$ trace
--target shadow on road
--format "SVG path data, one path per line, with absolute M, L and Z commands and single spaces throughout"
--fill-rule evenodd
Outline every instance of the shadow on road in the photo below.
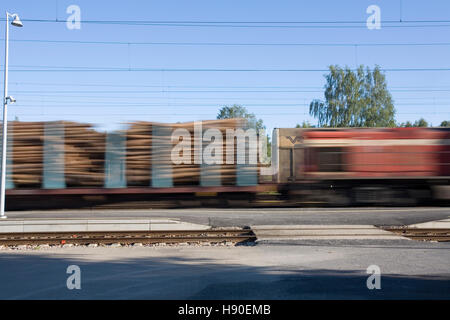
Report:
M 60 256 L 55 254 L 35 253 L 31 254 L 0 254 L 0 299 L 7 299 L 450 299 L 450 274 L 439 276 L 423 276 L 381 275 L 381 290 L 368 290 L 366 286 L 367 275 L 363 272 L 327 270 L 299 270 L 285 269 L 221 263 L 211 259 L 188 259 L 177 257 L 140 258 L 102 261 L 88 261 L 76 255 L 65 254 Z M 66 273 L 67 266 L 77 264 L 81 269 L 81 290 L 68 290 L 66 286 L 67 279 L 70 275 Z

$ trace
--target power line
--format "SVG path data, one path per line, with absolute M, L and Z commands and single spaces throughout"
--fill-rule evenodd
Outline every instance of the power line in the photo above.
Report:
M 9 41 L 18 42 L 47 43 L 66 44 L 89 44 L 120 45 L 163 45 L 186 46 L 298 46 L 343 47 L 353 47 L 357 46 L 362 47 L 387 46 L 449 46 L 450 42 L 417 43 L 260 43 L 238 42 L 138 42 L 116 41 L 92 41 L 70 40 L 56 40 L 34 39 L 13 39 Z M 1 42 L 5 38 L 0 38 Z
M 324 89 L 319 89 L 315 90 L 148 90 L 144 91 L 140 90 L 113 90 L 115 91 L 107 90 L 53 90 L 49 91 L 41 90 L 14 90 L 14 92 L 19 93 L 36 93 L 40 94 L 45 93 L 61 94 L 70 93 L 81 93 L 85 94 L 94 93 L 104 93 L 108 94 L 125 93 L 140 93 L 144 94 L 153 93 L 311 93 L 324 92 Z M 450 92 L 450 88 L 446 89 L 394 89 L 388 91 L 392 92 Z
M 59 83 L 37 82 L 22 82 L 10 81 L 8 85 L 27 85 L 50 86 L 58 86 L 91 87 L 129 87 L 152 88 L 204 88 L 227 89 L 238 89 L 236 88 L 253 89 L 259 88 L 266 89 L 286 88 L 299 89 L 323 89 L 323 87 L 313 86 L 271 86 L 267 85 L 259 86 L 217 86 L 205 85 L 203 86 L 199 85 L 195 86 L 191 85 L 153 85 L 131 84 L 123 84 L 99 83 L 65 83 L 57 82 Z M 0 85 L 4 84 L 0 81 Z
M 118 101 L 71 101 L 67 102 L 49 101 L 42 102 L 41 104 L 22 104 L 25 106 L 60 106 L 65 105 L 70 106 L 74 105 L 81 106 L 97 106 L 101 107 L 116 106 L 145 106 L 143 107 L 158 106 L 156 107 L 169 105 L 172 106 L 187 107 L 196 106 L 200 107 L 204 106 L 213 107 L 224 105 L 225 104 L 219 102 L 201 103 L 176 103 L 164 101 L 165 102 L 140 102 L 140 103 L 125 101 Z M 241 105 L 248 106 L 252 106 L 285 107 L 287 106 L 292 107 L 308 107 L 310 103 L 244 103 Z M 433 105 L 430 103 L 396 103 L 395 106 L 428 106 Z M 439 103 L 435 106 L 450 106 L 450 104 Z
M 200 96 L 202 97 L 170 96 L 171 97 L 165 96 L 122 96 L 100 95 L 96 95 L 94 96 L 90 95 L 81 97 L 85 101 L 98 102 L 98 98 L 102 100 L 100 102 L 110 101 L 103 99 L 114 98 L 113 103 L 116 99 L 137 100 L 151 101 L 154 100 L 196 100 L 210 100 L 214 101 L 223 100 L 246 101 L 298 101 L 302 99 L 306 100 L 310 100 L 310 98 L 295 97 L 285 98 L 275 97 L 277 98 L 267 97 L 239 97 L 235 96 L 231 97 L 208 97 Z M 19 99 L 22 101 L 35 101 L 45 96 L 45 102 L 58 101 L 62 101 L 59 99 L 72 98 L 80 98 L 80 95 L 52 95 L 38 94 L 34 95 L 24 94 L 20 94 L 25 97 Z M 400 101 L 416 100 L 429 101 L 429 104 L 437 103 L 441 100 L 448 101 L 450 97 L 414 97 L 412 98 L 394 98 L 395 102 Z
M 85 87 L 125 87 L 156 88 L 202 88 L 225 89 L 301 89 L 317 89 L 324 90 L 323 86 L 314 86 L 292 85 L 271 85 L 249 86 L 229 86 L 199 85 L 173 84 L 158 85 L 126 84 L 100 83 L 81 83 L 69 82 L 65 83 L 59 82 L 38 82 L 16 81 L 10 81 L 8 85 L 27 85 L 50 86 L 62 86 Z M 450 86 L 390 86 L 391 89 L 450 89 Z M 2 85 L 3 81 L 0 81 L 0 85 Z
M 330 69 L 299 69 L 295 68 L 277 69 L 249 68 L 237 69 L 239 68 L 146 68 L 142 67 L 138 68 L 110 67 L 74 67 L 32 66 L 27 66 L 33 68 L 45 68 L 43 69 L 10 69 L 10 71 L 19 72 L 328 72 Z M 379 70 L 386 72 L 427 72 L 450 71 L 450 67 L 442 67 L 440 68 L 384 68 Z M 352 71 L 356 71 L 356 69 L 352 69 Z M 19 66 L 11 66 L 14 67 L 21 67 Z
M 357 25 L 234 25 L 208 24 L 210 25 L 202 24 L 159 24 L 153 23 L 149 24 L 137 23 L 128 24 L 122 23 L 101 23 L 101 24 L 137 26 L 144 26 L 167 27 L 201 27 L 224 28 L 246 28 L 265 29 L 269 28 L 278 29 L 365 29 L 367 28 L 365 24 Z M 427 25 L 384 25 L 383 28 L 445 28 L 450 27 L 450 24 L 431 24 Z M 85 21 L 84 23 L 90 23 Z M 33 21 L 36 22 L 41 22 L 39 21 Z
M 21 93 L 107 93 L 111 94 L 118 93 L 304 93 L 319 92 L 323 92 L 323 90 L 169 90 L 171 91 L 165 90 L 140 91 L 132 90 L 116 90 L 112 91 L 100 90 L 77 90 L 55 91 L 29 90 L 18 90 L 14 92 Z M 445 90 L 450 92 L 450 90 Z
M 165 115 L 178 116 L 209 116 L 214 115 L 214 116 L 218 113 L 217 112 L 201 113 L 144 113 L 133 113 L 133 116 L 161 116 Z M 295 115 L 309 115 L 309 112 L 304 112 L 300 113 L 294 112 L 282 113 L 276 112 L 278 113 L 258 113 L 258 116 L 277 116 L 284 115 L 288 116 Z M 89 114 L 90 115 L 98 115 L 105 116 L 105 114 L 103 113 L 92 113 L 90 112 L 86 113 L 85 111 L 82 113 L 64 113 L 64 116 L 76 116 Z M 406 114 L 423 115 L 423 113 L 415 112 L 399 112 L 395 114 Z M 129 116 L 129 114 L 123 113 L 108 113 L 106 116 L 116 115 L 124 117 L 124 115 Z M 444 112 L 438 111 L 440 112 L 428 112 L 428 114 L 450 114 L 450 112 Z
M 341 24 L 345 23 L 352 24 L 366 24 L 366 20 L 321 20 L 315 21 L 311 20 L 301 21 L 298 20 L 294 21 L 283 21 L 279 20 L 277 21 L 263 20 L 259 21 L 239 20 L 221 20 L 223 21 L 215 20 L 82 20 L 82 22 L 89 23 L 155 23 L 176 24 L 180 23 L 189 24 L 257 24 Z M 400 23 L 450 23 L 450 20 L 442 19 L 440 20 L 404 20 Z M 56 19 L 22 19 L 23 21 L 40 22 L 55 22 L 66 23 L 66 20 Z M 399 20 L 382 20 L 381 23 L 399 23 Z M 6 19 L 2 18 L 0 20 L 4 21 Z
M 366 21 L 340 21 L 336 20 L 332 21 L 179 21 L 135 20 L 82 20 L 80 23 L 106 25 L 150 26 L 171 27 L 192 27 L 237 28 L 295 28 L 331 28 L 335 29 L 344 28 L 366 28 Z M 384 28 L 418 28 L 441 27 L 450 27 L 450 20 L 414 20 L 402 21 L 386 20 L 381 22 Z M 22 19 L 26 22 L 45 23 L 66 23 L 66 20 L 52 19 Z M 1 22 L 5 19 L 0 19 Z
M 271 85 L 249 86 L 232 86 L 196 85 L 176 84 L 156 85 L 128 84 L 98 83 L 80 83 L 70 82 L 66 83 L 58 82 L 36 82 L 10 81 L 8 85 L 26 85 L 49 86 L 62 86 L 85 87 L 109 87 L 152 88 L 165 88 L 168 90 L 162 90 L 163 93 L 172 88 L 193 88 L 200 89 L 204 88 L 219 89 L 315 89 L 323 91 L 324 90 L 323 86 L 313 86 L 291 85 Z M 450 89 L 450 86 L 389 86 L 390 89 L 433 89 L 437 90 L 442 89 Z M 3 81 L 0 81 L 0 85 L 2 85 Z

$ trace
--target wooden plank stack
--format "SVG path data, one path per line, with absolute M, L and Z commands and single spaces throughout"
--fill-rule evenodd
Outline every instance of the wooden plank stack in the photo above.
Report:
M 104 183 L 104 170 L 105 144 L 106 134 L 94 130 L 91 125 L 65 121 L 63 123 L 65 130 L 65 178 L 67 187 L 102 187 Z
M 15 121 L 8 124 L 10 130 L 12 129 L 13 142 L 12 151 L 13 160 L 12 179 L 16 188 L 40 188 L 42 183 L 43 157 L 44 123 L 42 122 L 23 122 Z
M 129 124 L 129 127 L 127 131 L 126 173 L 127 186 L 150 186 L 151 180 L 151 156 L 152 130 L 151 123 L 147 122 L 135 122 Z
M 64 126 L 64 160 L 65 182 L 68 187 L 99 187 L 103 186 L 105 135 L 106 134 L 98 132 L 91 128 L 91 125 L 65 121 L 58 122 Z M 9 124 L 13 129 L 12 133 L 13 137 L 12 155 L 13 159 L 13 173 L 12 177 L 15 187 L 20 188 L 41 188 L 43 180 L 44 144 L 44 122 L 22 122 L 14 121 Z M 51 137 L 51 139 L 62 139 L 58 137 Z
M 196 139 L 194 129 L 194 122 L 167 124 L 148 122 L 132 122 L 126 131 L 126 157 L 125 162 L 127 186 L 152 186 L 152 165 L 159 170 L 160 178 L 172 177 L 174 186 L 200 185 L 201 173 L 201 165 L 194 163 Z M 91 125 L 87 124 L 65 121 L 58 122 L 64 127 L 64 165 L 65 183 L 67 187 L 104 187 L 106 133 L 97 132 Z M 45 122 L 22 122 L 14 121 L 9 124 L 13 134 L 12 159 L 12 179 L 16 188 L 39 188 L 43 186 Z M 221 130 L 223 143 L 223 164 L 213 166 L 208 168 L 208 176 L 218 179 L 222 185 L 234 185 L 236 181 L 236 164 L 226 164 L 226 130 L 241 128 L 244 123 L 242 119 L 226 119 L 222 120 L 201 121 L 203 130 L 213 128 Z M 180 141 L 171 141 L 171 133 L 177 129 L 185 129 L 190 135 L 191 164 L 174 164 L 170 158 L 170 152 Z M 54 136 L 50 139 L 63 139 Z M 169 152 L 160 152 L 161 148 Z M 210 143 L 204 142 L 204 146 Z
M 194 122 L 168 124 L 148 122 L 132 122 L 127 132 L 127 182 L 129 186 L 147 186 L 151 185 L 152 170 L 152 148 L 155 143 L 161 146 L 166 146 L 165 150 L 170 150 L 180 141 L 171 141 L 170 136 L 171 132 L 177 129 L 185 129 L 191 135 L 191 164 L 173 164 L 170 158 L 160 159 L 158 168 L 164 172 L 164 165 L 168 169 L 166 175 L 172 175 L 174 186 L 187 185 L 200 185 L 201 165 L 194 162 L 196 140 L 194 129 Z M 235 129 L 240 127 L 244 124 L 242 119 L 226 119 L 218 120 L 202 121 L 203 130 L 211 128 L 216 128 L 222 132 L 223 148 L 223 158 L 224 164 L 221 166 L 214 166 L 211 170 L 216 170 L 221 176 L 222 184 L 234 184 L 236 167 L 235 165 L 225 165 L 225 159 L 226 137 L 226 129 Z M 155 126 L 161 129 L 167 129 L 168 135 L 159 138 L 153 132 Z

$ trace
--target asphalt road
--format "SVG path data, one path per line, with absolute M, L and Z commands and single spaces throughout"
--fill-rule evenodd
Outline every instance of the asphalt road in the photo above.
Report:
M 352 224 L 387 225 L 391 226 L 412 224 L 443 219 L 450 217 L 450 208 L 442 207 L 403 207 L 399 208 L 387 207 L 385 208 L 281 208 L 259 209 L 211 209 L 207 208 L 191 209 L 165 209 L 121 210 L 74 210 L 52 211 L 23 211 L 7 212 L 8 217 L 13 218 L 89 218 L 100 217 L 104 218 L 131 217 L 155 217 L 178 218 L 183 221 L 214 226 L 238 226 L 265 225 L 269 224 L 278 225 L 307 224 Z
M 318 241 L 309 243 L 265 244 L 249 247 L 150 247 L 92 248 L 80 247 L 31 250 L 0 250 L 0 299 L 362 299 L 450 299 L 450 243 L 430 243 L 410 241 Z M 66 273 L 68 265 L 78 265 L 81 271 L 80 282 L 81 289 L 68 290 L 66 281 L 70 275 Z M 369 275 L 366 271 L 371 264 L 380 267 L 380 289 L 368 290 L 367 281 Z

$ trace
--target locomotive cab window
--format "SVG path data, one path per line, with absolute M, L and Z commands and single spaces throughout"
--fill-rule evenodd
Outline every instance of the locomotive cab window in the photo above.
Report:
M 339 172 L 344 171 L 343 166 L 343 147 L 322 147 L 317 149 L 318 168 L 320 172 Z

